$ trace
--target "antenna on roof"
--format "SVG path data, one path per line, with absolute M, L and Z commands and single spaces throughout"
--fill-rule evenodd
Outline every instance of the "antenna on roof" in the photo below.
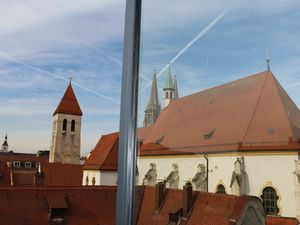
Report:
M 269 54 L 269 50 L 270 49 L 266 48 L 266 58 L 267 70 L 270 71 L 270 61 Z
M 72 76 L 71 75 L 69 77 L 70 83 L 71 85 L 72 80 Z

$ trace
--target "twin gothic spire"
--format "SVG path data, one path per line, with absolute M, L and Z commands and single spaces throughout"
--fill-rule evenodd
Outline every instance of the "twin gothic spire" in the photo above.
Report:
M 154 124 L 160 114 L 161 108 L 159 101 L 157 84 L 156 71 L 157 70 L 154 70 L 151 89 L 150 98 L 145 111 L 144 124 L 143 122 L 144 127 Z M 163 93 L 164 97 L 163 98 L 164 108 L 168 106 L 173 99 L 177 99 L 178 97 L 178 90 L 176 76 L 176 74 L 174 78 L 174 82 L 173 82 L 171 73 L 170 64 L 169 64 L 166 83 L 163 89 Z

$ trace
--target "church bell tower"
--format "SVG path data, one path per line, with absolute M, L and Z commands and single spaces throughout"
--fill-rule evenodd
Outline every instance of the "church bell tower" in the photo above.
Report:
M 70 83 L 62 98 L 53 115 L 53 121 L 52 140 L 50 154 L 49 158 L 49 162 L 57 163 L 80 164 L 80 154 L 81 132 L 81 122 L 82 112 L 72 87 L 71 80 Z
M 168 106 L 173 99 L 177 99 L 178 97 L 178 93 L 177 84 L 176 75 L 173 84 L 172 78 L 170 66 L 170 64 L 169 64 L 167 76 L 167 79 L 164 87 L 163 90 L 164 95 L 163 100 L 164 104 L 164 108 Z

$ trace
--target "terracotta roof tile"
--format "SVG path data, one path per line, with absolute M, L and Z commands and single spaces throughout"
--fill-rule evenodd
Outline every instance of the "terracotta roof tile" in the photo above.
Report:
M 299 221 L 295 218 L 285 217 L 271 216 L 267 216 L 266 223 L 266 225 L 298 225 L 299 223 Z
M 117 170 L 118 148 L 118 143 L 119 133 L 117 132 L 115 133 L 108 134 L 102 136 L 88 158 L 86 160 L 84 165 L 84 169 L 94 169 L 113 170 Z
M 300 137 L 300 114 L 298 109 L 270 71 L 266 71 L 216 87 L 209 89 L 184 97 L 172 101 L 170 105 L 162 111 L 156 122 L 148 132 L 143 143 L 155 143 L 160 137 L 164 137 L 160 144 L 167 147 L 170 153 L 183 152 L 206 152 L 215 151 L 217 152 L 242 150 L 241 146 L 289 146 L 293 144 L 292 149 L 299 149 L 299 145 L 297 141 Z M 141 152 L 142 155 L 153 154 L 166 154 L 162 151 L 152 152 L 152 148 L 147 149 L 145 145 Z M 209 133 L 211 137 L 204 138 Z
M 116 223 L 115 219 L 116 201 L 116 187 L 90 187 L 82 186 L 80 187 L 31 187 L 13 188 L 5 187 L 1 189 L 0 196 L 0 224 L 19 225 L 26 225 L 49 224 L 49 210 L 56 208 L 67 208 L 68 224 L 77 225 L 111 225 Z M 245 210 L 245 206 L 252 197 L 244 197 L 197 192 L 196 199 L 188 219 L 180 221 L 180 225 L 229 225 L 229 219 L 240 219 Z M 155 188 L 151 187 L 138 187 L 137 190 L 137 224 L 144 225 L 164 225 L 168 224 L 169 216 L 169 212 L 177 212 L 182 206 L 183 190 L 169 190 L 159 211 L 155 212 Z M 280 224 L 283 225 L 291 225 L 289 224 Z M 268 224 L 272 225 L 278 224 Z
M 23 167 L 25 162 L 40 162 L 42 171 L 44 174 L 42 185 L 49 186 L 82 186 L 83 166 L 81 165 L 67 164 L 53 163 L 49 163 L 48 156 L 37 156 L 34 154 L 21 154 L 16 153 L 12 154 L 0 154 L 0 174 L 2 175 L 0 178 L 0 186 L 7 186 L 11 185 L 11 178 L 10 171 L 12 171 L 13 185 L 32 186 L 34 183 L 35 172 L 36 173 L 38 169 L 35 165 L 32 165 L 32 168 L 23 168 L 25 167 L 18 168 L 14 168 L 12 163 L 11 167 L 7 167 L 7 162 L 20 161 Z
M 60 102 L 55 111 L 53 115 L 54 115 L 58 113 L 69 114 L 74 115 L 78 115 L 82 116 L 82 112 L 79 104 L 76 97 L 72 87 L 71 83 L 70 83 Z

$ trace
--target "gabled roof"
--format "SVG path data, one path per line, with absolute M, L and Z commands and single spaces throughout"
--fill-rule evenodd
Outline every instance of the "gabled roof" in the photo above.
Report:
M 180 224 L 193 225 L 231 225 L 230 220 L 240 220 L 245 212 L 250 201 L 260 205 L 263 213 L 263 208 L 259 199 L 251 196 L 239 196 L 200 192 L 193 192 L 193 206 L 189 214 L 187 219 L 182 220 L 181 222 L 186 222 Z M 183 208 L 183 190 L 175 189 L 167 189 L 166 195 L 162 204 L 158 211 L 155 207 L 155 187 L 145 186 L 143 201 L 139 213 L 138 225 L 167 224 L 168 224 L 170 212 L 175 212 Z
M 300 127 L 300 114 L 298 108 L 278 82 L 271 71 L 266 71 L 257 74 L 212 88 L 181 98 L 172 101 L 170 105 L 163 110 L 155 123 L 148 132 L 143 142 L 144 144 L 151 143 L 155 143 L 160 137 L 164 137 L 160 144 L 167 147 L 170 154 L 177 154 L 181 152 L 191 153 L 232 151 L 258 149 L 267 149 L 271 150 L 278 149 L 299 149 Z M 141 155 L 165 154 L 167 152 L 159 150 L 154 151 L 143 144 Z
M 106 134 L 108 135 L 103 135 L 100 139 L 92 152 L 85 162 L 84 167 L 84 169 L 109 170 L 117 170 L 118 152 L 118 146 L 119 134 L 117 131 L 116 133 Z
M 58 113 L 68 114 L 73 115 L 78 115 L 82 116 L 82 112 L 79 104 L 76 97 L 72 87 L 71 83 L 70 83 L 62 98 L 53 115 L 55 115 Z

